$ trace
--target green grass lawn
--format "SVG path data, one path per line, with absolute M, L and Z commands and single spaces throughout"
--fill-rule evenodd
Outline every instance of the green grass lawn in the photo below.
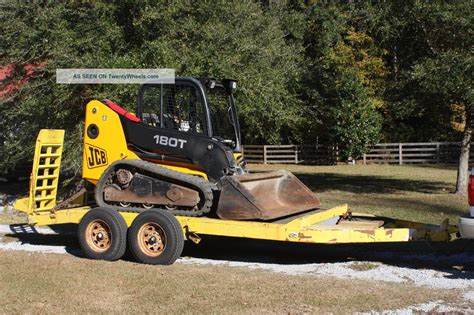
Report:
M 297 165 L 271 165 L 251 164 L 248 169 L 255 172 L 284 169 L 292 172 L 320 197 L 323 207 L 331 207 L 346 202 L 354 212 L 363 212 L 385 216 L 429 223 L 440 223 L 444 218 L 449 218 L 451 223 L 456 223 L 459 216 L 468 211 L 467 197 L 453 194 L 456 178 L 456 167 L 450 166 L 370 165 L 305 166 Z

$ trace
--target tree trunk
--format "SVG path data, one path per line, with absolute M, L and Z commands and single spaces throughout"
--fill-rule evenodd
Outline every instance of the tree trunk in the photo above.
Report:
M 463 134 L 463 137 L 461 145 L 461 151 L 459 159 L 458 168 L 456 187 L 455 194 L 467 194 L 467 189 L 469 173 L 469 163 L 470 151 L 472 132 L 472 121 L 471 123 L 472 118 L 469 112 L 466 116 L 466 122 Z

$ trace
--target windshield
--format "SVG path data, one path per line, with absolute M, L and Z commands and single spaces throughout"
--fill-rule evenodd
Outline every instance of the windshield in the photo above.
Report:
M 214 137 L 223 142 L 230 145 L 233 149 L 235 147 L 236 139 L 235 130 L 233 123 L 231 111 L 231 107 L 228 95 L 223 87 L 216 86 L 215 88 L 207 90 L 207 96 L 213 130 Z
M 206 128 L 204 107 L 197 89 L 194 85 L 183 83 L 176 84 L 150 85 L 144 87 L 141 97 L 141 118 L 144 124 L 154 127 L 158 127 L 178 130 L 184 132 L 202 134 L 206 134 Z

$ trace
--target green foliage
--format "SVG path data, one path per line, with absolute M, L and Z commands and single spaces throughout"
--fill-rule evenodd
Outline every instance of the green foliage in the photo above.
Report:
M 429 58 L 421 61 L 415 65 L 412 73 L 413 79 L 418 81 L 420 85 L 429 95 L 436 94 L 439 98 L 440 102 L 444 104 L 463 104 L 467 113 L 472 112 L 474 104 L 474 58 L 471 53 L 452 51 L 448 51 L 433 58 Z
M 31 78 L 17 90 L 3 97 L 0 104 L 0 174 L 11 169 L 31 157 L 35 137 L 40 128 L 66 128 L 66 166 L 77 175 L 80 170 L 84 106 L 89 100 L 108 97 L 132 111 L 135 107 L 138 85 L 63 85 L 55 83 L 55 71 L 59 68 L 175 68 L 179 76 L 209 76 L 234 78 L 240 82 L 236 97 L 245 143 L 330 142 L 340 147 L 344 157 L 357 158 L 377 141 L 458 141 L 465 126 L 469 122 L 473 104 L 473 61 L 472 52 L 474 47 L 472 2 L 467 0 L 438 2 L 415 1 L 392 2 L 248 1 L 215 3 L 178 1 L 169 6 L 167 0 L 139 2 L 127 1 L 62 2 L 58 3 L 5 1 L 0 3 L 0 66 L 16 64 L 14 74 L 2 87 L 25 76 L 24 64 L 40 64 Z
M 44 70 L 38 70 L 35 76 L 19 89 L 1 101 L 0 132 L 4 138 L 0 146 L 4 158 L 0 163 L 0 170 L 8 170 L 31 155 L 35 136 L 40 128 L 66 128 L 66 148 L 65 163 L 71 170 L 78 171 L 81 158 L 83 108 L 89 100 L 107 97 L 130 109 L 134 109 L 138 85 L 61 85 L 55 83 L 55 69 L 60 68 L 175 68 L 178 76 L 213 76 L 217 78 L 234 78 L 240 82 L 237 100 L 246 143 L 266 142 L 277 143 L 291 136 L 300 116 L 300 102 L 292 93 L 290 88 L 298 75 L 298 61 L 300 49 L 296 42 L 286 43 L 282 24 L 274 11 L 264 11 L 258 3 L 249 2 L 235 3 L 231 5 L 218 5 L 208 2 L 198 2 L 190 6 L 186 1 L 168 6 L 166 1 L 145 2 L 138 5 L 133 1 L 108 2 L 48 3 L 33 2 L 27 5 L 11 1 L 2 4 L 1 34 L 2 52 L 2 64 L 16 63 L 19 77 L 24 75 L 21 70 L 23 65 L 33 62 L 46 64 Z
M 328 108 L 324 121 L 326 122 L 330 139 L 341 146 L 342 157 L 346 159 L 351 157 L 358 158 L 372 145 L 378 141 L 380 134 L 381 121 L 380 116 L 374 108 L 368 95 L 367 90 L 355 76 L 349 73 L 342 73 L 339 78 L 337 83 L 338 87 L 338 97 L 335 103 L 332 103 L 333 107 Z
M 304 92 L 307 98 L 307 104 L 311 104 L 318 122 L 311 118 L 306 122 L 315 135 L 324 135 L 333 143 L 339 145 L 344 158 L 357 158 L 379 139 L 380 125 L 380 119 L 377 109 L 384 103 L 380 99 L 382 82 L 386 72 L 382 58 L 383 51 L 375 46 L 372 39 L 366 33 L 358 32 L 348 22 L 348 15 L 352 14 L 352 8 L 323 3 L 312 7 L 309 14 L 310 28 L 312 32 L 307 35 L 308 46 L 306 53 L 309 66 L 306 75 L 307 79 L 304 83 Z
M 466 13 L 472 11 L 472 1 L 449 1 L 443 2 L 406 1 L 400 2 L 377 3 L 373 5 L 364 3 L 358 6 L 359 27 L 366 30 L 387 53 L 385 62 L 391 71 L 386 83 L 385 104 L 383 108 L 384 120 L 383 134 L 386 141 L 459 141 L 462 129 L 458 125 L 464 115 L 459 115 L 459 108 L 468 105 L 460 97 L 469 93 L 469 82 L 472 82 L 472 71 L 458 69 L 459 63 L 470 63 L 465 58 L 473 53 L 474 41 L 472 34 L 474 25 L 474 15 Z M 454 87 L 459 86 L 456 93 Z

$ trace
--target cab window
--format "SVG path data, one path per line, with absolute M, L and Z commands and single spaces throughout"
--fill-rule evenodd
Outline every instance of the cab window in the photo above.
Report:
M 141 118 L 144 124 L 154 127 L 173 129 L 183 132 L 202 134 L 206 134 L 206 128 L 204 106 L 198 89 L 192 84 L 178 83 L 173 85 L 169 84 L 147 86 L 143 92 L 141 102 Z

